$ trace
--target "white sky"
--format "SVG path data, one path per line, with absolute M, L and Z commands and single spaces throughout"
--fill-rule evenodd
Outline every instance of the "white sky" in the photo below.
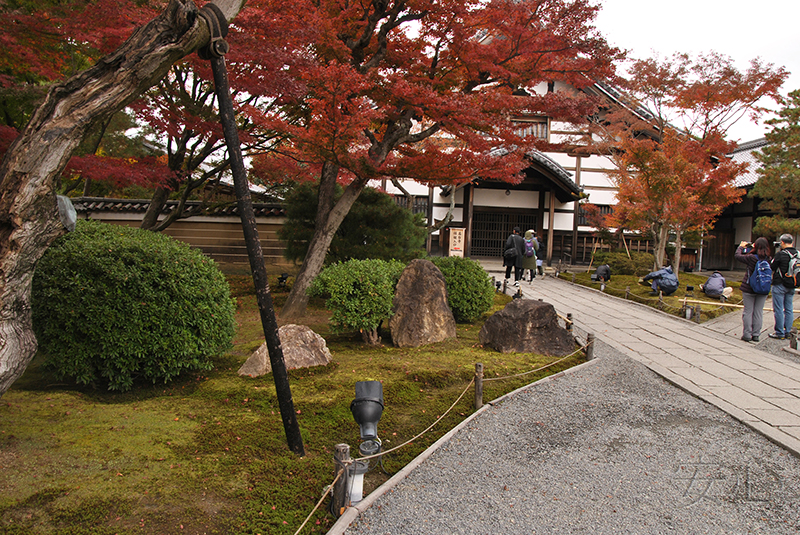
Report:
M 662 58 L 676 52 L 684 52 L 693 55 L 714 51 L 732 57 L 740 70 L 746 70 L 751 59 L 757 57 L 778 67 L 782 66 L 791 73 L 780 93 L 784 95 L 800 87 L 800 0 L 765 0 L 755 1 L 733 0 L 595 0 L 602 6 L 596 20 L 596 26 L 612 45 L 629 51 L 629 57 L 646 58 L 657 52 Z M 743 118 L 729 130 L 730 138 L 744 142 L 762 137 L 770 126 L 751 123 L 748 118 Z

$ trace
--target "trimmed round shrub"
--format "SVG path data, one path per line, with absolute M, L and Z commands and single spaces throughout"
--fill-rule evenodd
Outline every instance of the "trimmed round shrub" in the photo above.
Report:
M 220 354 L 231 346 L 235 325 L 235 305 L 226 280 L 214 262 L 198 251 L 165 235 L 133 228 L 80 220 L 75 231 L 56 240 L 38 264 L 33 281 L 32 306 L 34 329 L 48 366 L 61 378 L 69 377 L 79 384 L 107 384 L 109 390 L 129 391 L 136 379 L 167 382 L 184 371 L 204 370 L 212 367 L 210 357 Z
M 459 257 L 433 257 L 429 259 L 443 272 L 447 289 L 448 303 L 457 322 L 464 323 L 472 323 L 478 319 L 493 306 L 495 290 L 488 274 L 478 262 L 469 258 Z
M 401 261 L 369 259 L 367 260 L 353 260 L 328 266 L 314 279 L 308 291 L 309 295 L 327 298 L 326 305 L 331 312 L 331 324 L 334 330 L 341 332 L 360 332 L 364 341 L 370 344 L 379 344 L 378 329 L 383 321 L 391 318 L 395 287 L 405 266 Z

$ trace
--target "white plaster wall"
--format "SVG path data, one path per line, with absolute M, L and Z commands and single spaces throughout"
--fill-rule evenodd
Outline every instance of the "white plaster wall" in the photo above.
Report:
M 581 125 L 560 121 L 550 121 L 551 131 L 562 131 L 578 133 L 582 132 Z
M 533 191 L 511 191 L 511 195 L 506 195 L 504 190 L 500 190 L 476 188 L 474 192 L 473 206 L 492 206 L 497 207 L 533 209 L 538 208 L 539 204 L 539 192 Z
M 593 204 L 602 205 L 615 205 L 617 201 L 615 191 L 609 190 L 592 189 L 590 186 L 586 186 L 583 191 L 589 195 L 588 202 Z
M 562 230 L 571 231 L 573 227 L 573 219 L 574 217 L 572 213 L 554 213 L 554 230 Z M 545 220 L 545 228 L 549 229 L 548 225 L 549 221 L 549 216 L 546 214 L 544 218 Z
M 587 187 L 593 186 L 604 187 L 612 187 L 616 188 L 613 181 L 607 174 L 600 172 L 582 170 L 580 178 L 580 185 Z
M 569 170 L 574 180 L 575 158 L 565 153 L 555 152 L 547 152 L 546 155 L 554 161 L 561 165 Z
M 442 192 L 440 188 L 434 188 L 433 197 L 433 204 L 446 204 L 449 206 L 451 199 L 450 195 L 446 196 L 442 195 Z M 459 204 L 463 203 L 464 197 L 464 191 L 465 190 L 461 189 L 455 192 L 455 203 Z
M 433 207 L 433 218 L 438 221 L 440 221 L 447 215 L 448 209 L 447 207 Z M 453 209 L 453 216 L 452 223 L 461 225 L 463 222 L 463 209 L 458 207 Z

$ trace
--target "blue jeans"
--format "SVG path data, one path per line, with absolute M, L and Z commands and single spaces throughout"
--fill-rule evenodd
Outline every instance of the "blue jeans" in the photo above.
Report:
M 775 323 L 775 333 L 788 338 L 792 328 L 793 318 L 793 299 L 794 289 L 785 287 L 783 284 L 773 284 L 771 288 Z

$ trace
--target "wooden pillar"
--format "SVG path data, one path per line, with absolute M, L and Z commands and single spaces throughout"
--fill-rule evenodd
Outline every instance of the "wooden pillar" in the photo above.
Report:
M 483 378 L 484 380 L 483 363 L 475 363 L 475 389 L 474 406 L 476 411 L 481 408 L 483 404 Z
M 464 187 L 463 210 L 463 224 L 465 229 L 464 244 L 464 256 L 467 257 L 471 256 L 471 238 L 473 223 L 474 190 L 472 184 L 468 184 Z
M 435 223 L 433 217 L 434 192 L 434 188 L 431 186 L 429 186 L 428 191 L 428 195 L 427 218 L 428 226 L 431 226 Z M 427 237 L 426 244 L 426 249 L 429 256 L 432 249 L 432 234 L 429 233 Z
M 579 207 L 579 203 L 576 199 L 573 204 L 573 222 L 572 245 L 570 264 L 574 264 L 576 260 L 578 240 L 578 229 Z M 581 181 L 581 175 L 582 157 L 579 155 L 575 157 L 575 184 L 580 187 Z
M 552 266 L 552 258 L 554 234 L 555 195 L 552 189 L 549 192 L 548 202 L 549 206 L 549 216 L 548 220 L 549 222 L 547 244 L 547 265 Z

